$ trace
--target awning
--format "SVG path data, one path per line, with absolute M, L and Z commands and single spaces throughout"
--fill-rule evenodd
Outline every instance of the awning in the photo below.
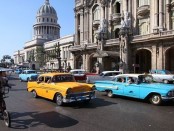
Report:
M 119 52 L 109 51 L 98 51 L 92 56 L 94 57 L 101 58 L 110 56 L 114 57 L 118 56 L 119 57 L 120 56 Z

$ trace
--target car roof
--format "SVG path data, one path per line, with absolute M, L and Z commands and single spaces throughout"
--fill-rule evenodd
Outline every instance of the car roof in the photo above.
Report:
M 35 70 L 22 70 L 25 71 L 37 71 Z
M 138 79 L 138 76 L 143 75 L 152 76 L 148 74 L 120 74 L 114 77 L 137 77 Z
M 65 73 L 55 72 L 53 73 L 46 73 L 39 75 L 42 76 L 49 76 L 62 75 L 72 75 L 69 73 Z
M 74 69 L 70 70 L 70 72 L 75 71 L 86 71 L 83 69 Z
M 121 73 L 121 71 L 104 71 L 101 73 Z

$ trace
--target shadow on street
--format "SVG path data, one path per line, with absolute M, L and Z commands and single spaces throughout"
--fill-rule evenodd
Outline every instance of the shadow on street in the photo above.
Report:
M 32 127 L 36 127 L 42 125 L 46 125 L 53 128 L 63 128 L 72 126 L 77 124 L 78 122 L 78 121 L 69 117 L 58 113 L 53 111 L 49 112 L 42 113 L 34 112 L 26 112 L 22 113 L 12 112 L 10 113 L 12 122 L 11 128 L 16 129 L 26 129 Z

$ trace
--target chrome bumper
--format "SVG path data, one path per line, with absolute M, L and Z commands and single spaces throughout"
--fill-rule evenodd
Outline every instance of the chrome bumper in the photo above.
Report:
M 172 97 L 162 96 L 162 98 L 161 96 L 162 100 L 174 100 L 174 97 Z
M 92 99 L 96 98 L 95 93 L 95 91 L 92 91 L 90 92 L 77 93 L 71 94 L 65 95 L 67 96 L 63 98 L 63 102 L 65 103 L 69 103 L 79 101 L 83 101 Z

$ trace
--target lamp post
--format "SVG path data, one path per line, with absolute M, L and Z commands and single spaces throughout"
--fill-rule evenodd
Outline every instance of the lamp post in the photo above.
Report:
M 61 71 L 61 60 L 60 53 L 61 49 L 60 51 L 60 46 L 59 42 L 55 44 L 55 48 L 56 56 L 58 63 L 58 71 L 62 72 Z

